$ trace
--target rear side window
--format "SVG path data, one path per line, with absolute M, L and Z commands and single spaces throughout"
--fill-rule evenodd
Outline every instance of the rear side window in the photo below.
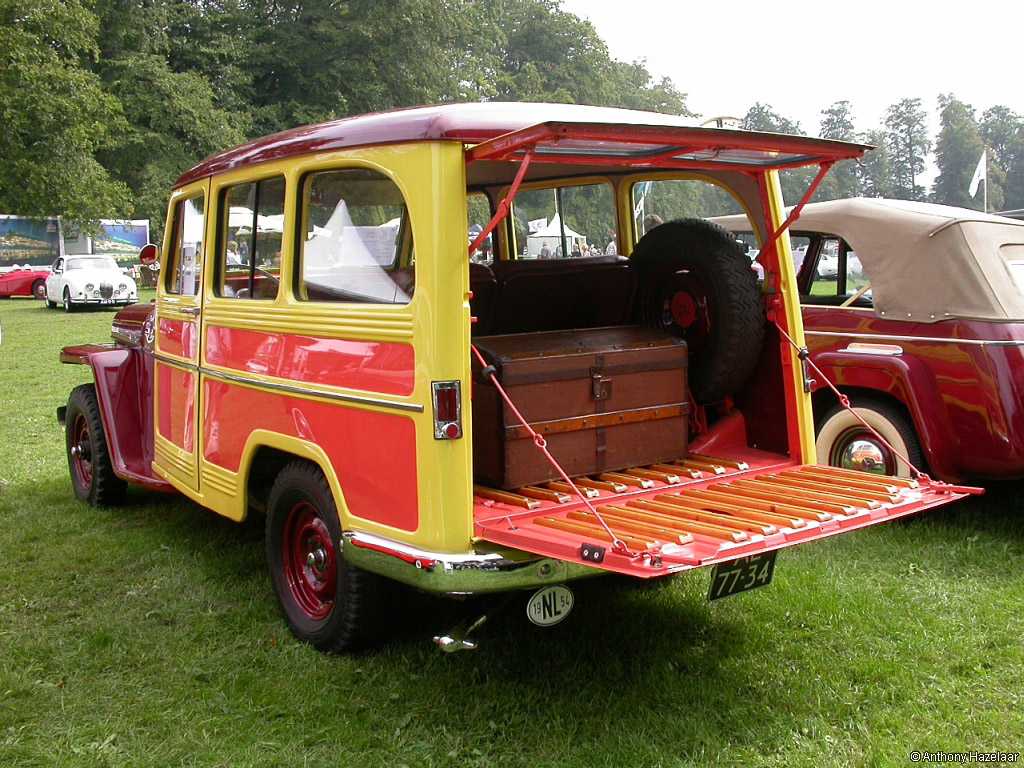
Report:
M 284 212 L 285 182 L 281 176 L 256 182 L 247 182 L 226 188 L 221 194 L 217 265 L 217 295 L 229 298 L 251 298 L 274 299 L 278 294 Z
M 526 190 L 518 193 L 513 206 L 512 225 L 515 237 L 517 259 L 559 259 L 588 256 L 613 255 L 617 253 L 616 218 L 613 190 L 610 184 L 601 183 L 562 187 Z
M 305 177 L 301 186 L 298 267 L 296 271 L 296 295 L 300 300 L 384 304 L 408 304 L 415 290 L 415 263 L 411 230 L 407 207 L 400 190 L 392 180 L 380 173 L 366 169 L 345 169 L 311 173 Z
M 193 296 L 199 295 L 202 272 L 202 256 L 204 229 L 204 195 L 199 195 L 178 201 L 175 205 L 173 219 L 172 243 L 165 278 L 165 289 L 170 295 Z

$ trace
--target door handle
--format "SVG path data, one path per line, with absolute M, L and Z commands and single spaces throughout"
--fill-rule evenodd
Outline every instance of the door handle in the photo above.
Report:
M 179 310 L 181 313 L 193 316 L 198 316 L 200 313 L 200 307 L 181 307 Z

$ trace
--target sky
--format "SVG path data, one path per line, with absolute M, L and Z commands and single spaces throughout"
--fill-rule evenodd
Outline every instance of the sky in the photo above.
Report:
M 939 94 L 951 92 L 980 111 L 997 103 L 1024 114 L 1024 84 L 1020 62 L 1024 41 L 1024 0 L 973 0 L 966 2 L 903 0 L 846 2 L 799 0 L 766 1 L 718 0 L 714 3 L 658 2 L 647 0 L 564 0 L 562 8 L 591 21 L 615 58 L 628 61 L 642 58 L 655 77 L 670 76 L 678 89 L 688 94 L 688 107 L 704 116 L 742 116 L 754 101 L 766 103 L 785 116 L 798 121 L 806 134 L 817 135 L 821 109 L 842 98 L 851 102 L 858 131 L 881 126 L 886 107 L 904 97 L 921 97 L 928 112 L 933 136 L 937 128 L 936 101 Z

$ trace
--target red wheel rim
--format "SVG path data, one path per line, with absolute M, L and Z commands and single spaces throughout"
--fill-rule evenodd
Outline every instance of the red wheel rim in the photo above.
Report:
M 87 488 L 91 486 L 93 473 L 91 461 L 91 444 L 88 423 L 84 414 L 79 413 L 72 424 L 70 449 L 73 469 L 80 487 Z
M 310 503 L 304 501 L 293 505 L 286 518 L 282 538 L 282 557 L 285 580 L 293 602 L 310 619 L 318 621 L 325 619 L 333 609 L 336 592 L 337 562 L 334 541 L 327 526 Z
M 697 354 L 708 342 L 713 326 L 710 309 L 710 301 L 702 283 L 693 274 L 681 273 L 675 276 L 674 282 L 665 296 L 662 315 L 662 326 L 667 330 L 676 329 L 687 341 L 693 353 Z

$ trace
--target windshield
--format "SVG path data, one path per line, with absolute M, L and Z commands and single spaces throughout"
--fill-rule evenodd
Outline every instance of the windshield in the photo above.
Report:
M 119 271 L 116 263 L 111 257 L 97 257 L 74 258 L 67 261 L 67 270 L 90 269 Z

